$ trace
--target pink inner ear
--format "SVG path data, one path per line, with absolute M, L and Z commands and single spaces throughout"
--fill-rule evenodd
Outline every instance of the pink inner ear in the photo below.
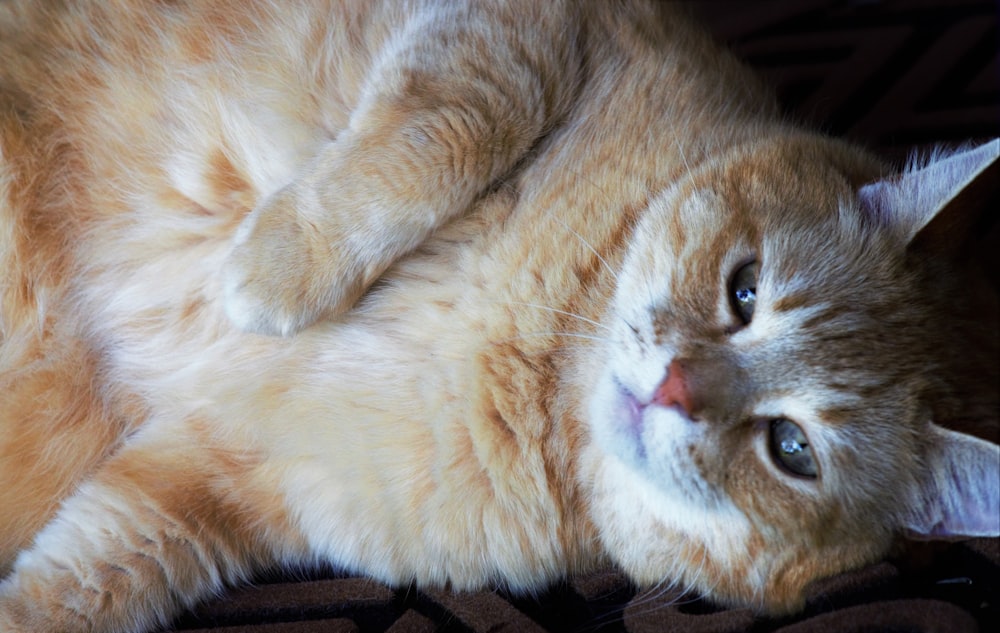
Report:
M 914 500 L 912 512 L 904 526 L 910 537 L 924 539 L 993 536 L 1000 536 L 1000 446 L 974 437 L 932 425 L 932 433 L 937 436 L 932 440 L 926 476 Z
M 927 527 L 922 534 L 911 533 L 911 535 L 925 539 L 957 539 L 981 536 L 1000 536 L 1000 516 L 990 516 L 988 504 L 984 507 L 980 505 L 980 500 L 976 494 L 963 494 L 963 491 L 952 491 L 952 498 L 942 504 L 942 511 L 938 521 Z
M 984 171 L 1000 157 L 1000 138 L 971 149 L 962 151 L 951 155 L 933 160 L 925 167 L 908 171 L 900 176 L 875 182 L 861 187 L 858 192 L 858 203 L 879 226 L 894 227 L 899 229 L 908 242 L 944 208 Z

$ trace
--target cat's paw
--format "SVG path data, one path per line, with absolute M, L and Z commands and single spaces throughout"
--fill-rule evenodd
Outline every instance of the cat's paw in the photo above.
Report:
M 286 188 L 265 201 L 245 218 L 235 235 L 233 249 L 223 267 L 223 305 L 228 318 L 242 330 L 259 334 L 289 336 L 306 327 L 322 317 L 335 315 L 351 307 L 363 290 L 357 268 L 344 247 L 333 242 L 300 212 L 303 202 L 292 188 Z

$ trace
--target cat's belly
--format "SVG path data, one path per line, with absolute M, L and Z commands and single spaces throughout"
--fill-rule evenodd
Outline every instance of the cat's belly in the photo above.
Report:
M 188 419 L 202 420 L 219 446 L 240 446 L 263 456 L 270 482 L 310 551 L 293 556 L 314 556 L 394 582 L 418 581 L 460 587 L 481 586 L 485 579 L 504 578 L 515 587 L 537 586 L 565 572 L 568 558 L 559 502 L 548 486 L 545 459 L 527 443 L 536 441 L 528 419 L 496 421 L 503 385 L 484 379 L 484 361 L 498 342 L 517 336 L 504 311 L 480 309 L 501 298 L 468 271 L 489 266 L 472 255 L 467 271 L 431 259 L 408 266 L 405 274 L 375 289 L 358 310 L 285 339 L 242 333 L 225 318 L 217 274 L 230 246 L 221 230 L 213 237 L 106 269 L 89 300 L 95 309 L 92 325 L 114 390 L 142 398 L 159 433 L 181 433 Z

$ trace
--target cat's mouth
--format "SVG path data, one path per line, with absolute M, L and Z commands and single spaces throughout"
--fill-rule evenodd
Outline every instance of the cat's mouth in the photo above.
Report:
M 619 456 L 641 464 L 648 464 L 650 456 L 647 445 L 650 441 L 662 445 L 665 433 L 677 438 L 678 422 L 690 422 L 690 418 L 678 407 L 662 404 L 653 397 L 645 398 L 637 395 L 617 377 L 611 377 L 612 389 L 610 406 L 607 412 L 609 418 L 606 422 L 608 429 L 615 438 L 613 452 L 618 452 Z
M 678 403 L 665 401 L 660 396 L 662 384 L 650 398 L 640 398 L 619 379 L 614 376 L 613 381 L 616 394 L 616 400 L 613 413 L 624 429 L 637 438 L 642 434 L 646 421 L 648 411 L 657 409 L 671 411 L 689 421 L 694 421 L 682 405 Z
M 642 402 L 616 378 L 614 384 L 616 391 L 616 401 L 613 413 L 615 418 L 623 429 L 636 440 L 640 438 L 644 424 L 644 413 L 648 404 Z

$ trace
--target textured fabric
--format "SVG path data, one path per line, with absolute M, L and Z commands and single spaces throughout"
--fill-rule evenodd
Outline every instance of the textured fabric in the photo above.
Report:
M 614 570 L 571 580 L 533 598 L 515 598 L 495 591 L 464 594 L 390 587 L 365 579 L 339 576 L 329 571 L 276 575 L 248 587 L 236 588 L 179 619 L 174 628 L 179 631 L 247 631 L 251 633 L 303 633 L 365 631 L 409 632 L 602 631 L 712 633 L 780 631 L 784 633 L 904 631 L 925 632 L 1000 631 L 1000 539 L 981 539 L 963 543 L 928 546 L 902 557 L 819 583 L 813 589 L 805 612 L 787 620 L 755 619 L 749 611 L 716 609 L 701 601 L 666 590 L 638 593 Z M 909 149 L 940 141 L 954 142 L 1000 136 L 1000 65 L 998 61 L 998 5 L 992 0 L 924 0 L 894 1 L 774 0 L 759 2 L 703 2 L 696 7 L 709 26 L 773 84 L 791 114 L 831 132 L 863 143 L 898 161 Z M 999 225 L 995 212 L 984 227 L 996 245 Z
M 756 618 L 746 609 L 716 609 L 702 601 L 667 590 L 637 593 L 622 575 L 612 570 L 572 580 L 536 597 L 512 597 L 499 592 L 453 593 L 442 591 L 422 591 L 412 587 L 394 589 L 370 580 L 318 572 L 304 576 L 277 576 L 252 586 L 233 590 L 181 619 L 175 628 L 180 631 L 248 631 L 252 633 L 308 633 L 354 631 L 406 632 L 449 631 L 466 633 L 572 631 L 651 633 L 672 630 L 684 633 L 803 632 L 858 633 L 881 631 L 963 633 L 994 631 L 1000 627 L 1000 539 L 980 539 L 911 553 L 904 559 L 884 562 L 818 583 L 811 591 L 805 612 L 784 620 Z

